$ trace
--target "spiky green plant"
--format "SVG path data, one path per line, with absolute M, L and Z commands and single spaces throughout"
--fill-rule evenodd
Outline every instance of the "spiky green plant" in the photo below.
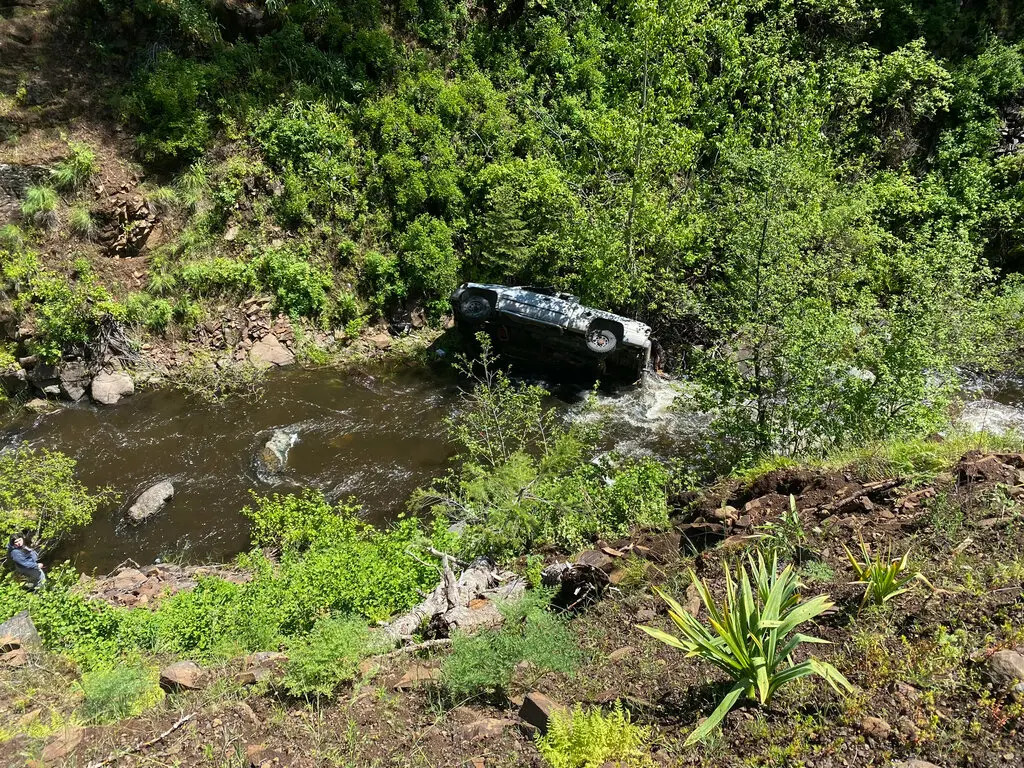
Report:
M 51 187 L 39 186 L 35 186 L 27 188 L 25 200 L 22 202 L 21 209 L 23 216 L 44 229 L 49 229 L 56 225 L 57 221 L 56 209 L 58 202 L 57 193 Z
M 146 194 L 146 200 L 150 208 L 159 216 L 167 216 L 179 203 L 179 194 L 174 188 L 166 186 L 156 187 Z
M 908 591 L 910 583 L 916 580 L 926 581 L 922 575 L 912 570 L 908 563 L 910 554 L 909 549 L 902 557 L 894 558 L 890 549 L 884 554 L 873 555 L 868 545 L 861 538 L 859 543 L 862 560 L 858 560 L 844 544 L 845 551 L 857 577 L 853 584 L 863 585 L 865 589 L 861 604 L 881 605 Z
M 89 146 L 80 142 L 69 142 L 70 156 L 58 162 L 51 172 L 54 184 L 57 188 L 67 192 L 77 189 L 85 184 L 98 170 L 95 154 Z
M 799 593 L 801 583 L 790 565 L 780 572 L 774 554 L 769 565 L 760 554 L 749 559 L 749 572 L 740 562 L 735 579 L 729 564 L 723 564 L 726 592 L 722 606 L 717 605 L 707 584 L 690 571 L 690 577 L 702 600 L 708 615 L 708 626 L 702 623 L 666 594 L 657 591 L 670 607 L 669 615 L 681 634 L 677 636 L 652 627 L 640 626 L 642 630 L 661 642 L 684 651 L 688 657 L 700 657 L 724 671 L 736 682 L 712 713 L 686 740 L 687 746 L 702 739 L 717 726 L 743 695 L 767 705 L 779 689 L 791 682 L 810 675 L 819 675 L 836 691 L 851 690 L 851 685 L 835 667 L 812 657 L 798 663 L 793 663 L 792 654 L 802 644 L 823 644 L 827 641 L 794 631 L 802 624 L 820 615 L 834 605 L 826 594 L 803 601 Z

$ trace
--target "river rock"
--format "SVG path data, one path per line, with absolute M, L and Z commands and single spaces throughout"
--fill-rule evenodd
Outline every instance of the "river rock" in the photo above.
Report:
M 249 352 L 249 358 L 252 363 L 258 366 L 264 367 L 288 365 L 295 361 L 295 355 L 281 343 L 277 336 L 271 333 L 254 343 Z
M 274 476 L 285 470 L 290 449 L 298 440 L 297 433 L 279 429 L 274 431 L 271 437 L 264 446 L 260 453 L 259 459 L 263 469 Z
M 111 372 L 103 371 L 93 379 L 91 386 L 91 396 L 95 402 L 105 405 L 114 405 L 122 398 L 134 394 L 134 383 L 129 375 L 123 371 Z
M 61 364 L 57 370 L 57 377 L 59 381 L 59 388 L 62 395 L 72 401 L 77 401 L 83 398 L 89 386 L 91 377 L 88 368 L 84 362 L 78 361 Z
M 27 610 L 23 610 L 0 625 L 0 637 L 16 640 L 19 648 L 38 649 L 42 647 L 42 641 Z
M 179 661 L 161 670 L 160 675 L 160 683 L 162 687 L 173 692 L 183 690 L 197 690 L 202 688 L 204 680 L 203 670 L 193 661 Z
M 172 483 L 166 480 L 157 483 L 146 490 L 140 495 L 128 510 L 128 515 L 131 520 L 136 523 L 140 522 L 159 512 L 171 499 L 174 493 L 174 487 Z
M 987 661 L 987 669 L 989 676 L 994 683 L 1002 687 L 1013 687 L 1018 690 L 1024 690 L 1024 655 L 1012 650 L 1001 650 L 992 654 Z

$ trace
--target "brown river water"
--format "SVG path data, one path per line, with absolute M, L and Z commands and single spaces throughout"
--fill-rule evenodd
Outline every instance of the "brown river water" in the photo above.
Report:
M 307 486 L 322 490 L 332 499 L 356 498 L 369 521 L 383 522 L 403 511 L 412 490 L 444 472 L 455 449 L 446 438 L 444 421 L 457 403 L 457 382 L 421 368 L 365 373 L 288 368 L 268 374 L 262 398 L 254 403 L 234 398 L 218 405 L 170 388 L 140 393 L 106 409 L 83 403 L 46 416 L 26 417 L 0 430 L 0 447 L 21 441 L 61 451 L 76 459 L 79 479 L 91 487 L 110 486 L 121 496 L 117 505 L 100 511 L 90 525 L 49 559 L 71 559 L 80 570 L 105 572 L 128 557 L 142 564 L 169 557 L 196 562 L 228 558 L 248 547 L 248 524 L 239 511 L 251 498 L 250 493 L 288 492 Z M 129 525 L 124 512 L 140 492 L 164 478 L 174 483 L 175 496 L 166 508 L 140 525 Z M 257 455 L 277 428 L 297 435 L 284 472 L 276 477 L 260 470 Z
M 90 487 L 109 486 L 119 494 L 118 502 L 98 511 L 93 522 L 57 551 L 44 554 L 51 564 L 68 558 L 82 571 L 105 573 L 129 557 L 141 564 L 169 558 L 191 562 L 215 562 L 229 559 L 249 546 L 249 525 L 240 511 L 255 494 L 288 493 L 307 487 L 321 490 L 332 500 L 355 499 L 369 522 L 385 523 L 407 509 L 411 493 L 449 470 L 456 449 L 446 435 L 446 420 L 459 405 L 459 380 L 443 367 L 371 367 L 360 372 L 292 367 L 270 371 L 264 382 L 261 399 L 254 402 L 236 398 L 215 405 L 171 387 L 138 393 L 113 407 L 99 408 L 84 401 L 44 416 L 27 415 L 0 428 L 0 450 L 20 442 L 62 451 L 77 460 L 77 477 Z M 650 376 L 643 385 L 598 393 L 596 409 L 583 406 L 588 385 L 534 380 L 554 392 L 549 401 L 566 419 L 604 419 L 604 449 L 626 454 L 686 459 L 715 450 L 707 431 L 708 417 L 688 402 L 687 385 Z M 962 423 L 970 429 L 1024 430 L 1024 391 L 1019 380 L 967 382 Z M 176 494 L 166 508 L 139 525 L 130 525 L 125 512 L 140 492 L 163 479 L 173 482 Z M 294 435 L 285 470 L 276 476 L 262 469 L 257 456 L 276 429 Z

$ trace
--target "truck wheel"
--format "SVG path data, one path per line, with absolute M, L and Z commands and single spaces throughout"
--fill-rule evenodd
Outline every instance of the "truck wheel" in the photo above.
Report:
M 586 344 L 589 350 L 597 354 L 605 355 L 613 351 L 617 345 L 617 338 L 612 330 L 605 328 L 592 328 L 588 330 L 586 337 Z
M 461 299 L 459 306 L 461 315 L 466 319 L 472 322 L 480 322 L 487 319 L 491 314 L 493 307 L 491 300 L 487 296 L 480 294 L 469 294 Z

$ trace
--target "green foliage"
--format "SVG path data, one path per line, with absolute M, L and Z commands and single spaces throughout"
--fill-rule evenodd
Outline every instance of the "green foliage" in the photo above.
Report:
M 194 353 L 187 364 L 179 369 L 174 385 L 187 393 L 195 395 L 210 403 L 221 403 L 232 397 L 237 397 L 254 401 L 262 398 L 265 369 L 247 361 L 240 362 L 226 361 L 220 364 L 208 353 Z M 179 302 L 172 311 L 184 325 L 187 318 L 181 316 L 181 311 L 189 311 L 189 306 Z
M 460 701 L 475 697 L 506 693 L 510 684 L 517 664 L 526 661 L 540 674 L 550 670 L 570 675 L 579 665 L 581 654 L 563 620 L 546 609 L 548 597 L 542 592 L 532 591 L 516 602 L 498 606 L 505 619 L 500 629 L 483 631 L 470 635 L 457 632 L 453 637 L 453 646 L 442 667 L 442 685 L 452 701 Z
M 352 680 L 357 676 L 359 660 L 374 652 L 369 630 L 365 622 L 355 619 L 323 618 L 315 623 L 309 633 L 288 646 L 288 658 L 283 683 L 286 690 L 293 696 L 330 695 L 341 684 Z
M 719 724 L 742 695 L 769 704 L 775 693 L 790 682 L 811 675 L 818 675 L 837 691 L 852 689 L 845 677 L 830 664 L 811 657 L 795 665 L 791 657 L 800 644 L 828 642 L 796 631 L 800 625 L 820 615 L 833 605 L 824 594 L 803 602 L 798 591 L 801 585 L 791 565 L 779 572 L 774 556 L 768 565 L 759 553 L 756 563 L 751 557 L 748 567 L 737 565 L 738 585 L 729 566 L 723 563 L 726 580 L 725 598 L 721 606 L 716 603 L 708 586 L 691 571 L 691 580 L 700 595 L 708 616 L 709 626 L 701 623 L 668 595 L 658 591 L 669 606 L 669 615 L 681 634 L 677 636 L 652 627 L 639 627 L 659 641 L 713 664 L 731 677 L 735 683 L 714 711 L 685 741 L 688 745 L 701 740 Z
M 90 212 L 88 208 L 84 206 L 75 206 L 70 212 L 68 220 L 68 225 L 73 234 L 85 240 L 92 240 L 96 236 L 97 228 Z
M 607 714 L 598 709 L 585 710 L 578 704 L 569 712 L 556 711 L 552 714 L 548 732 L 537 737 L 537 747 L 542 757 L 551 768 L 597 768 L 609 764 L 636 766 L 654 765 L 648 749 L 651 733 L 650 728 L 634 724 L 618 700 Z
M 894 558 L 890 553 L 873 556 L 867 544 L 861 538 L 860 543 L 861 560 L 859 560 L 843 545 L 857 578 L 853 583 L 865 587 L 862 604 L 882 605 L 892 599 L 908 591 L 908 587 L 913 581 L 922 579 L 920 574 L 911 570 L 908 564 L 909 551 L 899 558 Z
M 793 558 L 807 541 L 807 535 L 799 515 L 794 495 L 790 494 L 788 508 L 778 520 L 767 522 L 759 528 L 757 533 L 761 538 L 761 542 L 768 551 L 782 553 L 789 558 Z
M 25 246 L 25 234 L 16 224 L 10 223 L 0 227 L 0 248 L 12 252 L 20 251 Z
M 77 529 L 89 523 L 98 509 L 112 499 L 112 493 L 104 488 L 91 493 L 75 476 L 75 460 L 57 451 L 19 446 L 0 454 L 0 535 L 6 537 L 19 532 L 31 533 L 36 548 L 52 547 Z
M 33 186 L 26 189 L 25 198 L 21 205 L 22 216 L 36 225 L 44 229 L 51 229 L 56 225 L 58 220 L 56 210 L 59 200 L 56 191 L 50 187 L 42 186 Z
M 67 192 L 75 191 L 85 185 L 99 170 L 94 151 L 86 144 L 79 142 L 69 142 L 70 155 L 56 164 L 52 170 L 52 176 L 54 184 L 58 189 Z
M 113 723 L 138 715 L 162 701 L 164 695 L 160 687 L 156 670 L 131 664 L 123 664 L 106 669 L 99 669 L 83 674 L 79 685 L 84 698 L 78 712 L 86 723 L 102 724 Z
M 613 456 L 592 460 L 601 427 L 593 422 L 577 421 L 566 427 L 552 408 L 544 406 L 544 389 L 514 381 L 496 367 L 485 337 L 483 355 L 474 363 L 463 361 L 464 372 L 470 375 L 473 388 L 463 393 L 463 404 L 450 426 L 450 433 L 462 450 L 462 463 L 457 473 L 438 486 L 419 494 L 413 503 L 429 504 L 467 526 L 462 542 L 467 552 L 513 558 L 544 541 L 571 551 L 593 537 L 625 535 L 633 526 L 659 527 L 667 525 L 667 488 L 670 476 L 664 466 L 651 459 L 626 460 Z
M 297 316 L 315 317 L 321 314 L 327 304 L 328 294 L 333 284 L 333 278 L 329 271 L 318 268 L 309 262 L 310 254 L 285 250 L 270 250 L 257 262 L 256 274 L 262 285 L 268 287 L 274 295 L 276 309 Z
M 412 291 L 425 299 L 436 316 L 448 309 L 448 297 L 457 286 L 460 267 L 459 258 L 454 249 L 452 228 L 443 221 L 428 215 L 423 215 L 414 220 L 407 229 L 401 244 L 401 264 L 407 283 Z

